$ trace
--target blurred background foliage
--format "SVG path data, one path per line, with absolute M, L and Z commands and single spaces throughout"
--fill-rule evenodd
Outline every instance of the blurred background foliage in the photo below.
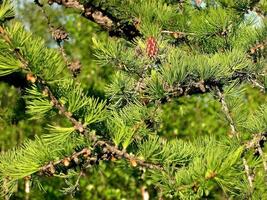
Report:
M 123 168 L 113 168 L 112 164 L 99 163 L 100 165 L 88 170 L 86 174 L 81 177 L 79 192 L 72 194 L 64 194 L 61 190 L 69 185 L 63 179 L 49 178 L 43 178 L 43 190 L 39 190 L 37 186 L 33 186 L 30 196 L 25 196 L 24 189 L 24 183 L 20 182 L 17 192 L 12 198 L 17 199 L 92 199 L 141 199 L 141 189 L 145 186 L 149 192 L 151 197 L 155 196 L 155 191 L 146 180 L 137 178 L 140 177 L 140 170 L 131 170 Z M 94 60 L 93 51 L 93 39 L 109 40 L 107 34 L 103 31 L 95 24 L 80 16 L 80 14 L 72 10 L 64 9 L 59 6 L 44 6 L 52 25 L 56 28 L 60 27 L 64 28 L 69 35 L 69 39 L 63 45 L 69 60 L 79 60 L 81 63 L 81 72 L 76 78 L 88 92 L 88 94 L 103 98 L 105 85 L 109 83 L 111 77 L 114 72 L 111 67 L 99 67 Z M 183 97 L 165 104 L 162 108 L 160 133 L 163 137 L 170 138 L 178 137 L 190 140 L 199 135 L 214 135 L 219 136 L 229 130 L 228 124 L 223 118 L 220 113 L 221 109 L 220 104 L 212 96 L 211 94 L 200 96 L 195 96 Z M 44 121 L 37 120 L 33 121 L 28 119 L 28 117 L 25 113 L 25 106 L 23 101 L 20 97 L 24 90 L 11 86 L 4 83 L 0 83 L 0 150 L 4 151 L 19 144 L 26 138 L 32 138 L 36 135 L 42 134 Z M 45 39 L 51 48 L 58 48 L 55 41 L 52 38 L 47 24 L 47 20 L 42 13 L 39 7 L 29 0 L 14 0 L 17 7 L 17 16 L 20 21 L 24 23 L 25 27 L 37 35 Z M 244 98 L 244 102 L 247 109 L 250 112 L 254 111 L 261 103 L 267 100 L 265 96 L 256 89 L 252 88 L 247 89 Z M 47 121 L 56 121 L 51 116 Z M 70 178 L 70 182 L 77 181 Z

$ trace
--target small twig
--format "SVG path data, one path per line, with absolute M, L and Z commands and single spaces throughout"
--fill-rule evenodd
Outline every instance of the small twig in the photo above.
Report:
M 222 109 L 229 123 L 231 130 L 231 135 L 236 137 L 239 138 L 239 135 L 237 131 L 236 130 L 235 126 L 234 121 L 230 113 L 230 111 L 227 104 L 225 100 L 225 98 L 223 94 L 220 89 L 216 86 L 217 94 L 219 98 L 220 103 L 221 101 Z
M 265 92 L 265 88 L 264 85 L 263 85 L 260 83 L 255 79 L 248 78 L 251 83 L 256 87 L 257 87 L 262 91 L 260 92 Z
M 267 176 L 267 162 L 266 162 L 264 154 L 260 145 L 259 143 L 258 146 L 258 150 L 262 160 L 264 170 Z
M 253 185 L 253 178 L 251 174 L 250 173 L 249 167 L 247 162 L 245 158 L 243 158 L 243 164 L 245 168 L 245 172 L 246 172 L 249 184 L 251 191 L 252 193 Z
M 257 148 L 257 146 L 261 143 L 266 141 L 267 132 L 266 134 L 265 132 L 263 133 L 254 134 L 253 138 L 246 143 L 245 145 L 246 149 Z
M 87 159 L 91 156 L 91 150 L 89 148 L 85 148 L 77 152 L 74 152 L 71 156 L 62 158 L 62 159 L 52 162 L 52 161 L 45 165 L 40 168 L 39 172 L 42 174 L 44 173 L 45 174 L 50 176 L 55 174 L 56 172 L 55 168 L 56 166 L 61 164 L 65 166 L 66 167 L 68 167 L 72 161 L 75 162 L 78 160 L 76 159 L 82 156 Z
M 177 39 L 181 39 L 184 38 L 189 35 L 196 35 L 193 33 L 189 33 L 178 31 L 172 31 L 166 30 L 162 30 L 161 33 L 168 34 L 172 36 Z
M 77 120 L 73 117 L 72 118 L 72 113 L 68 112 L 64 105 L 61 104 L 58 100 L 53 94 L 53 93 L 50 89 L 48 85 L 46 85 L 44 81 L 40 79 L 38 79 L 38 82 L 43 85 L 44 89 L 44 93 L 48 94 L 49 99 L 50 97 L 51 102 L 56 109 L 58 109 L 60 115 L 62 115 L 66 117 L 74 126 L 74 128 L 82 134 L 86 134 L 87 132 L 85 128 L 82 123 Z
M 4 198 L 5 200 L 9 200 L 8 192 L 9 192 L 7 185 L 8 177 L 7 177 L 3 179 L 3 184 L 2 188 L 3 186 Z
M 131 165 L 135 167 L 139 165 L 146 168 L 151 169 L 163 170 L 164 169 L 162 165 L 148 162 L 145 161 L 140 159 L 133 155 L 131 155 L 125 151 L 120 150 L 116 147 L 108 144 L 107 142 L 99 140 L 100 141 L 97 141 L 95 145 L 99 145 L 105 149 L 105 150 L 114 154 L 118 156 L 119 157 L 124 158 L 129 161 Z
M 45 9 L 43 5 L 39 3 L 39 0 L 35 1 L 36 5 L 39 6 L 45 18 L 46 18 L 48 27 L 51 33 L 52 37 L 56 42 L 58 46 L 58 48 L 63 58 L 65 63 L 68 67 L 74 78 L 75 77 L 80 73 L 80 72 L 82 65 L 81 67 L 81 62 L 78 60 L 71 61 L 69 60 L 65 50 L 62 42 L 68 39 L 69 37 L 68 33 L 62 28 L 54 28 L 54 26 L 52 26 L 51 21 L 48 15 L 47 14 Z
M 145 186 L 142 186 L 141 188 L 142 200 L 149 200 L 149 196 L 150 198 L 148 191 L 147 191 Z
M 255 134 L 252 139 L 245 144 L 246 149 L 255 149 L 257 153 L 258 152 L 262 159 L 264 169 L 265 173 L 265 182 L 267 185 L 267 163 L 265 159 L 264 153 L 261 146 L 262 144 L 263 146 L 264 142 L 266 142 L 267 138 L 266 140 L 267 133 L 262 133 L 258 134 Z
M 104 141 L 99 140 L 95 143 L 94 147 L 99 146 L 103 149 L 101 154 L 94 154 L 89 148 L 85 148 L 77 152 L 74 152 L 71 156 L 62 158 L 62 159 L 53 162 L 49 162 L 49 163 L 41 167 L 39 171 L 42 174 L 53 176 L 56 172 L 56 166 L 60 165 L 64 165 L 66 168 L 70 167 L 74 167 L 69 163 L 76 163 L 76 165 L 78 165 L 82 168 L 83 168 L 89 165 L 89 166 L 93 164 L 98 164 L 100 160 L 109 160 L 124 159 L 128 160 L 130 164 L 134 167 L 140 166 L 149 169 L 164 170 L 162 166 L 160 164 L 150 163 L 140 159 L 133 155 L 131 155 L 124 151 L 120 150 L 116 147 L 108 144 L 108 143 Z M 83 162 L 78 161 L 81 160 L 78 158 L 82 158 Z
M 28 200 L 29 199 L 30 187 L 30 181 L 31 177 L 29 176 L 25 177 L 24 176 L 24 180 L 25 192 L 25 199 Z
M 35 0 L 35 4 L 39 7 L 45 18 L 47 22 L 47 24 L 53 38 L 56 42 L 58 46 L 64 60 L 67 65 L 68 65 L 68 60 L 64 49 L 61 43 L 64 40 L 68 39 L 68 34 L 63 30 L 62 30 L 59 28 L 56 29 L 52 26 L 51 21 L 43 5 L 37 0 Z

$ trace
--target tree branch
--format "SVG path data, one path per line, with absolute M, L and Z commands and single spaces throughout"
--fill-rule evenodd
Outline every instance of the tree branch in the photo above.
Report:
M 78 152 L 74 152 L 71 156 L 65 157 L 59 160 L 51 162 L 41 167 L 38 173 L 40 175 L 52 176 L 55 174 L 59 173 L 58 169 L 62 170 L 62 168 L 56 168 L 59 166 L 64 166 L 65 170 L 79 166 L 81 168 L 86 168 L 92 165 L 98 164 L 101 161 L 114 161 L 117 159 L 124 159 L 126 160 L 134 167 L 140 166 L 149 169 L 163 170 L 163 168 L 160 164 L 150 163 L 144 161 L 139 159 L 136 157 L 125 152 L 120 150 L 104 141 L 102 141 L 98 140 L 94 147 L 98 146 L 102 147 L 102 152 L 97 152 L 97 153 L 92 151 L 88 148 L 84 148 Z
M 80 3 L 76 0 L 49 0 L 48 2 L 51 6 L 54 2 L 67 8 L 71 8 L 79 10 L 82 14 L 82 16 L 96 23 L 101 27 L 108 32 L 110 36 L 121 37 L 127 40 L 131 41 L 136 37 L 141 35 L 139 31 L 133 24 L 129 22 L 125 22 L 115 17 L 107 11 L 93 5 L 93 3 L 88 3 L 82 4 Z
M 52 104 L 59 112 L 59 114 L 67 118 L 73 125 L 76 130 L 83 135 L 87 135 L 89 131 L 83 124 L 73 117 L 71 113 L 66 109 L 64 105 L 61 104 L 53 93 L 48 84 L 47 85 L 44 79 L 43 81 L 40 77 L 36 77 L 34 82 L 38 82 L 42 87 L 43 89 L 43 93 L 47 94 Z M 111 145 L 104 141 L 100 140 L 97 139 L 97 137 L 91 134 L 90 137 L 93 140 L 94 146 L 98 146 L 103 147 L 103 151 L 105 148 L 105 151 L 112 154 L 116 157 L 119 158 L 123 158 L 129 161 L 133 166 L 137 166 L 138 164 L 143 167 L 145 167 L 151 169 L 162 169 L 164 168 L 160 165 L 151 163 L 148 163 L 133 156 L 124 151 L 119 150 L 117 147 Z M 90 151 L 91 152 L 88 148 L 84 148 L 84 149 L 78 152 L 75 152 L 72 156 L 68 157 L 67 156 L 67 160 L 71 161 L 75 159 L 81 155 L 86 155 L 86 156 L 90 155 Z M 51 162 L 47 165 L 43 167 L 42 167 L 41 171 L 45 171 L 54 172 L 53 167 L 58 164 L 62 163 L 62 160 L 59 160 L 55 162 Z M 24 59 L 22 54 L 18 51 L 17 50 L 16 55 L 17 59 L 24 63 L 29 63 Z M 4 29 L 0 26 L 0 30 L 2 30 L 1 34 L 5 36 L 5 38 L 6 42 L 11 43 L 11 39 L 9 37 L 6 33 Z

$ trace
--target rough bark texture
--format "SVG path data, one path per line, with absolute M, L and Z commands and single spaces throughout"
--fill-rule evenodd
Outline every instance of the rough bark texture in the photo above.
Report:
M 75 0 L 51 0 L 47 3 L 51 4 L 56 3 L 63 6 L 67 8 L 71 8 L 80 10 L 83 16 L 88 19 L 96 23 L 105 30 L 107 30 L 110 36 L 121 37 L 127 40 L 131 41 L 136 37 L 141 35 L 139 31 L 132 23 L 123 21 L 122 20 L 115 17 L 110 13 L 98 7 L 97 7 L 90 3 L 82 4 Z

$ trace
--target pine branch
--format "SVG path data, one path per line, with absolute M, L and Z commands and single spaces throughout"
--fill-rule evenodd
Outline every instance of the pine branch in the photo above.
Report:
M 254 134 L 253 138 L 247 142 L 246 143 L 245 145 L 247 149 L 253 149 L 251 148 L 257 149 L 257 146 L 260 144 L 264 144 L 265 142 L 266 140 L 267 142 L 267 133 L 260 133 L 258 134 Z
M 83 149 L 77 152 L 74 152 L 71 156 L 67 157 L 61 159 L 56 161 L 52 161 L 45 165 L 40 168 L 39 173 L 40 175 L 44 175 L 51 176 L 55 174 L 56 172 L 56 167 L 61 164 L 65 166 L 65 167 L 69 167 L 71 162 L 74 162 L 76 165 L 80 163 L 78 163 L 79 158 L 83 157 L 84 158 L 88 160 L 90 159 L 91 151 L 89 148 L 83 148 Z
M 170 35 L 176 39 L 183 39 L 187 37 L 187 36 L 194 35 L 194 33 L 189 33 L 178 31 L 171 31 L 167 30 L 163 30 L 160 32 L 166 34 Z
M 30 178 L 32 177 L 28 176 L 24 178 L 24 189 L 26 196 L 26 198 L 24 199 L 28 200 L 29 198 L 30 188 L 31 190 L 30 185 Z
M 133 156 L 124 151 L 119 150 L 116 146 L 109 145 L 107 142 L 100 140 L 96 139 L 98 138 L 93 135 L 88 136 L 92 139 L 96 146 L 101 145 L 99 146 L 105 147 L 105 148 L 108 152 L 118 156 L 127 160 L 131 162 L 134 162 L 138 164 L 143 167 L 145 167 L 151 169 L 164 169 L 159 165 L 151 163 L 148 163 Z M 75 129 L 80 133 L 86 136 L 88 132 L 89 134 L 89 130 L 73 117 L 71 116 L 70 112 L 68 112 L 64 106 L 60 104 L 49 88 L 48 86 L 44 86 L 45 90 L 48 94 L 54 106 L 59 110 L 59 114 L 63 115 L 64 116 L 70 121 L 71 121 L 74 126 Z
M 188 83 L 178 84 L 172 87 L 167 86 L 163 89 L 167 92 L 166 98 L 161 99 L 160 101 L 161 103 L 165 103 L 169 101 L 170 99 L 174 98 L 178 98 L 183 96 L 209 93 L 214 89 L 212 88 L 217 88 L 216 90 L 220 88 L 224 88 L 222 87 L 228 84 L 227 83 L 234 81 L 243 82 L 247 80 L 248 80 L 252 81 L 251 76 L 249 73 L 234 73 L 233 76 L 223 80 L 209 80 L 191 81 Z M 137 82 L 136 85 L 136 92 L 143 94 L 145 90 L 145 87 L 141 88 L 137 86 L 142 85 L 142 82 Z M 151 103 L 146 99 L 148 98 L 144 98 L 142 103 L 146 104 Z M 233 126 L 231 129 L 234 134 L 234 127 Z M 256 82 L 255 78 L 252 80 Z M 223 95 L 222 92 L 221 95 Z
M 113 146 L 104 141 L 98 139 L 93 135 L 89 135 L 89 137 L 93 140 L 94 146 L 98 146 L 99 145 L 105 148 L 107 152 L 111 153 L 119 157 L 119 158 L 123 158 L 133 163 L 139 164 L 140 166 L 145 167 L 149 169 L 163 169 L 163 167 L 157 164 L 149 163 L 146 162 L 137 158 L 137 157 L 131 155 L 124 151 L 119 150 L 116 146 Z M 44 90 L 48 95 L 55 108 L 59 109 L 59 114 L 63 115 L 64 116 L 73 124 L 75 129 L 80 133 L 86 136 L 89 132 L 89 130 L 85 127 L 71 115 L 71 113 L 67 111 L 65 107 L 59 103 L 59 102 L 56 98 L 51 91 L 48 86 L 44 86 L 45 90 Z
M 96 23 L 105 30 L 108 31 L 109 35 L 112 36 L 125 38 L 127 40 L 131 41 L 138 36 L 140 36 L 140 33 L 134 25 L 128 22 L 125 22 L 115 17 L 111 14 L 107 12 L 107 11 L 93 5 L 93 3 L 88 3 L 82 4 L 80 3 L 76 0 L 69 0 L 71 1 L 63 0 L 49 0 L 48 2 L 50 5 L 54 3 L 56 3 L 63 6 L 67 8 L 73 8 L 79 10 L 82 14 L 82 16 Z
M 93 140 L 94 146 L 96 146 L 100 145 L 103 149 L 104 153 L 106 151 L 118 157 L 119 158 L 123 158 L 129 161 L 133 166 L 135 165 L 139 165 L 146 168 L 151 169 L 155 169 L 162 170 L 163 168 L 162 166 L 158 164 L 150 163 L 144 161 L 132 155 L 131 155 L 124 151 L 119 150 L 116 146 L 113 146 L 104 141 L 97 139 L 97 137 L 92 134 L 88 136 Z M 59 102 L 56 98 L 51 91 L 48 86 L 44 86 L 44 90 L 48 95 L 55 108 L 59 109 L 59 114 L 63 115 L 64 116 L 73 124 L 75 129 L 80 133 L 86 136 L 88 132 L 89 134 L 89 130 L 85 127 L 71 115 L 71 113 L 67 111 L 65 107 L 59 103 Z M 81 155 L 86 149 L 73 155 L 75 156 L 73 157 Z M 58 164 L 62 161 L 58 161 L 54 164 Z M 38 81 L 43 84 L 45 83 L 42 81 Z

